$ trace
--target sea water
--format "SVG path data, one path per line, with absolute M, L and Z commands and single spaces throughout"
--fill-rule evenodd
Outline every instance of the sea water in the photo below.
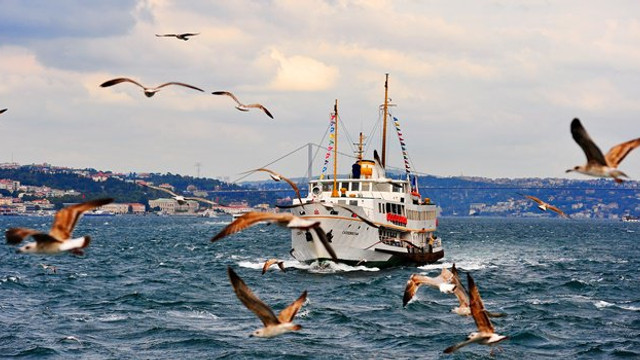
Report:
M 458 305 L 455 297 L 424 286 L 406 307 L 401 306 L 405 283 L 413 272 L 437 277 L 441 268 L 455 263 L 465 284 L 467 271 L 474 277 L 488 311 L 507 313 L 506 317 L 491 319 L 497 333 L 510 336 L 495 353 L 495 358 L 516 359 L 561 358 L 640 358 L 640 223 L 551 219 L 441 218 L 438 234 L 443 240 L 446 255 L 439 263 L 418 267 L 400 267 L 388 269 L 300 263 L 290 257 L 290 231 L 274 225 L 258 225 L 212 244 L 209 240 L 231 220 L 188 217 L 123 216 L 119 217 L 85 217 L 78 224 L 73 236 L 90 235 L 93 240 L 84 255 L 34 256 L 15 253 L 15 247 L 3 244 L 0 253 L 0 358 L 150 359 L 308 359 L 401 359 L 420 358 L 469 359 L 490 358 L 490 347 L 472 344 L 451 355 L 441 353 L 445 348 L 462 340 L 476 328 L 472 318 L 450 313 Z M 266 340 L 247 336 L 263 324 L 236 298 L 226 274 L 230 265 L 256 294 L 277 313 L 307 289 L 309 298 L 293 322 L 302 325 L 302 330 Z M 32 217 L 0 217 L 0 230 L 19 225 L 47 231 L 52 218 Z M 285 259 L 286 273 L 275 267 L 261 276 L 262 263 L 269 258 Z M 39 264 L 57 266 L 56 274 Z

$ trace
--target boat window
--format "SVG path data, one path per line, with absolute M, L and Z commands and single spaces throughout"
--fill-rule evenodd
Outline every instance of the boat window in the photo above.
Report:
M 322 188 L 323 192 L 328 192 L 332 190 L 332 183 L 328 182 L 324 182 L 326 183 L 322 183 Z
M 360 191 L 360 183 L 358 182 L 351 182 L 351 189 L 349 190 L 354 191 Z
M 362 191 L 370 191 L 371 187 L 371 183 L 367 182 L 363 182 L 365 183 L 362 183 Z
M 391 190 L 391 184 L 376 184 L 375 186 L 375 190 L 377 191 L 384 192 L 390 192 Z
M 346 204 L 346 200 L 338 200 L 338 204 L 342 204 L 345 205 Z
M 386 213 L 391 213 L 391 205 L 390 203 L 386 203 Z
M 350 200 L 349 203 L 349 205 L 357 206 L 358 205 L 358 201 L 356 200 Z

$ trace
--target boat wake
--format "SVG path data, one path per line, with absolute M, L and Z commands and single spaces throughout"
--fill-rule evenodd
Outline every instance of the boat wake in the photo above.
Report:
M 352 266 L 340 263 L 336 263 L 329 261 L 317 262 L 317 261 L 310 264 L 301 263 L 296 260 L 284 260 L 285 269 L 292 269 L 304 270 L 313 273 L 335 273 L 361 271 L 372 272 L 380 271 L 380 269 L 375 267 L 356 266 Z M 261 271 L 266 260 L 266 259 L 259 261 L 252 261 L 246 260 L 240 261 L 236 264 L 241 267 L 253 269 Z

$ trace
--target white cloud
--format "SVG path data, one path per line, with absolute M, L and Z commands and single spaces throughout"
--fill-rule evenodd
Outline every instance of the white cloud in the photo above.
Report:
M 282 91 L 312 91 L 325 90 L 333 86 L 339 73 L 336 67 L 329 66 L 319 61 L 309 57 L 297 55 L 287 57 L 276 49 L 272 49 L 269 55 L 271 59 L 275 60 L 278 64 L 277 72 L 273 80 L 270 85 L 271 88 Z

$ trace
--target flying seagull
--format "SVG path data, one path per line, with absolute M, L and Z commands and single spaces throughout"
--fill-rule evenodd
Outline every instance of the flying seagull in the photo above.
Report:
M 299 189 L 295 183 L 293 181 L 286 177 L 272 170 L 265 168 L 257 168 L 259 169 L 251 170 L 244 173 L 252 173 L 260 171 L 269 173 L 269 174 L 272 179 L 273 180 L 277 182 L 282 181 L 282 180 L 289 184 L 291 187 L 295 192 L 300 204 L 304 204 L 303 203 Z
M 40 263 L 39 266 L 43 268 L 46 273 L 49 270 L 51 270 L 52 273 L 57 273 L 57 267 L 52 265 L 48 265 L 43 263 Z
M 5 232 L 7 243 L 11 245 L 17 245 L 25 238 L 31 236 L 35 241 L 27 244 L 18 249 L 18 252 L 24 253 L 54 254 L 65 251 L 69 251 L 80 256 L 83 252 L 82 249 L 88 246 L 91 240 L 90 236 L 84 236 L 79 238 L 71 239 L 71 235 L 76 224 L 82 214 L 87 211 L 113 202 L 113 198 L 103 198 L 69 206 L 60 210 L 56 213 L 52 227 L 48 234 L 43 233 L 39 231 L 25 228 L 11 228 Z
M 418 289 L 422 285 L 428 285 L 437 288 L 444 293 L 452 293 L 456 289 L 456 285 L 452 283 L 453 275 L 450 271 L 445 268 L 443 268 L 440 275 L 436 277 L 430 277 L 418 274 L 412 274 L 406 285 L 403 300 L 403 306 L 406 306 L 409 301 L 413 298 Z
M 201 34 L 199 33 L 182 33 L 180 34 L 156 34 L 156 37 L 174 37 L 178 39 L 186 41 L 190 39 L 188 38 L 194 36 Z
M 472 315 L 476 324 L 478 331 L 469 334 L 467 340 L 451 346 L 444 350 L 444 353 L 451 353 L 466 345 L 473 343 L 477 343 L 485 345 L 494 345 L 508 338 L 507 336 L 497 334 L 488 316 L 478 290 L 473 279 L 469 273 L 467 273 L 467 277 L 469 289 L 471 316 Z
M 5 108 L 4 109 L 0 109 L 0 114 L 1 114 L 7 111 L 9 109 Z
M 278 225 L 305 230 L 313 229 L 321 243 L 334 261 L 338 260 L 337 256 L 330 244 L 326 234 L 322 229 L 319 221 L 311 221 L 294 215 L 290 213 L 249 212 L 238 218 L 224 228 L 216 235 L 210 241 L 215 242 L 222 238 L 240 231 L 260 222 L 265 221 L 277 223 Z
M 538 207 L 541 211 L 545 211 L 549 210 L 553 211 L 557 213 L 563 217 L 568 218 L 569 216 L 561 210 L 555 206 L 543 201 L 540 199 L 534 196 L 521 194 L 519 193 L 521 195 L 537 203 Z
M 634 149 L 640 145 L 640 137 L 617 145 L 611 148 L 605 156 L 601 151 L 588 134 L 582 125 L 579 119 L 575 118 L 571 123 L 571 132 L 574 139 L 583 150 L 587 158 L 587 164 L 576 166 L 572 169 L 565 170 L 567 173 L 573 171 L 592 176 L 599 177 L 613 177 L 618 184 L 624 181 L 621 177 L 629 177 L 617 168 L 621 161 Z
M 215 206 L 219 206 L 220 204 L 210 200 L 198 197 L 186 197 L 182 195 L 179 195 L 169 189 L 157 186 L 150 185 L 145 183 L 141 185 L 155 190 L 162 191 L 171 195 L 173 199 L 177 201 L 179 205 L 184 205 L 187 201 L 191 200 L 206 203 Z
M 266 115 L 273 119 L 273 117 L 271 113 L 262 105 L 257 103 L 251 104 L 245 104 L 241 103 L 233 93 L 226 91 L 214 91 L 216 92 L 212 92 L 212 94 L 217 95 L 225 95 L 230 97 L 238 104 L 235 108 L 241 111 L 248 111 L 250 107 L 251 108 L 256 108 L 261 110 L 265 112 Z
M 169 85 L 177 85 L 189 88 L 200 91 L 200 92 L 204 92 L 204 90 L 194 86 L 185 83 L 177 82 L 168 82 L 163 84 L 156 87 L 146 87 L 134 80 L 128 78 L 120 77 L 122 78 L 117 78 L 109 80 L 101 84 L 100 87 L 109 87 L 124 82 L 128 82 L 136 85 L 142 88 L 145 95 L 149 98 L 153 96 L 162 88 Z
M 283 334 L 287 332 L 300 330 L 302 326 L 292 323 L 295 316 L 305 301 L 307 296 L 307 291 L 305 290 L 300 297 L 280 312 L 278 316 L 273 313 L 272 309 L 255 295 L 238 275 L 234 272 L 232 268 L 228 266 L 228 276 L 235 292 L 240 301 L 260 319 L 265 327 L 254 331 L 250 336 L 262 337 L 268 338 Z
M 285 265 L 284 267 L 284 263 L 282 260 L 274 259 L 269 259 L 264 263 L 262 271 L 262 275 L 264 275 L 267 271 L 269 267 L 275 264 L 277 264 L 280 269 L 282 272 L 286 272 Z

